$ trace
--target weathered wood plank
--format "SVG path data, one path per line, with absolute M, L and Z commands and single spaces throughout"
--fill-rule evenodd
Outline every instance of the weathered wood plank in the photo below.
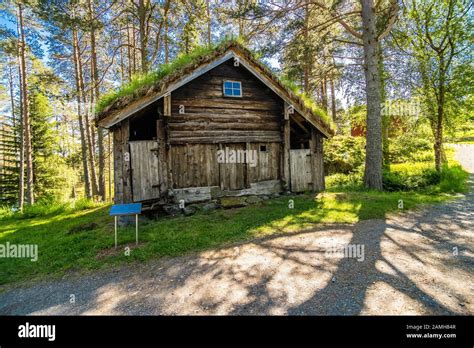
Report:
M 283 138 L 281 159 L 281 167 L 282 179 L 285 190 L 290 190 L 290 157 L 289 153 L 290 149 L 290 121 L 286 119 L 283 123 L 283 128 L 282 132 L 283 134 Z
M 122 136 L 122 151 L 124 155 L 124 161 L 122 162 L 123 166 L 122 168 L 123 186 L 123 203 L 128 203 L 132 202 L 132 187 L 131 178 L 130 155 L 130 150 L 128 141 L 129 139 L 129 134 L 130 130 L 129 123 L 129 118 L 128 120 L 123 121 L 121 126 L 122 130 L 121 134 Z
M 215 144 L 222 143 L 231 143 L 254 142 L 280 142 L 281 138 L 280 134 L 276 135 L 264 135 L 266 136 L 253 135 L 249 136 L 249 135 L 243 137 L 241 136 L 235 136 L 231 137 L 227 136 L 221 136 L 197 137 L 190 137 L 174 138 L 170 139 L 170 143 L 173 144 L 201 143 Z
M 280 180 L 267 180 L 269 181 L 264 181 L 250 184 L 250 188 L 246 188 L 239 190 L 222 190 L 219 186 L 211 187 L 211 198 L 213 199 L 223 197 L 234 196 L 257 195 L 269 195 L 274 193 L 278 193 L 282 191 L 281 183 Z
M 160 185 L 159 189 L 159 193 L 160 197 L 166 197 L 168 193 L 168 185 L 169 177 L 168 173 L 169 169 L 167 158 L 168 158 L 168 153 L 166 143 L 166 138 L 165 121 L 161 119 L 157 121 L 157 126 L 158 158 L 158 179 Z
M 298 150 L 290 150 L 290 158 L 291 192 L 303 192 L 308 190 L 311 188 L 312 178 L 311 157 L 311 153 L 310 149 L 302 149 Z
M 324 136 L 318 131 L 314 129 L 312 131 L 312 141 L 313 145 L 312 158 L 312 162 L 313 190 L 317 192 L 323 191 L 325 188 L 324 165 L 323 152 L 323 142 Z
M 119 204 L 123 203 L 123 175 L 122 171 L 123 167 L 123 159 L 122 132 L 122 128 L 119 126 L 113 128 L 113 143 L 114 165 L 114 200 L 115 204 Z
M 163 115 L 167 117 L 171 116 L 172 105 L 171 100 L 171 93 L 167 93 L 163 98 Z
M 246 167 L 245 163 L 219 163 L 221 179 L 220 180 L 223 185 L 223 190 L 232 190 L 241 189 L 245 188 L 245 175 Z M 245 151 L 245 143 L 236 143 L 230 144 L 226 143 L 228 144 L 223 144 L 223 149 L 228 148 L 230 152 L 232 150 L 237 151 Z
M 179 203 L 182 199 L 186 203 L 202 202 L 203 201 L 211 200 L 211 186 L 205 187 L 191 187 L 175 189 L 171 189 L 171 194 L 175 203 Z
M 219 170 L 217 160 L 217 154 L 218 146 L 213 144 L 184 144 L 182 145 L 173 145 L 170 150 L 171 156 L 171 167 L 174 174 L 174 183 L 173 188 L 197 187 L 219 185 Z
M 134 141 L 130 143 L 132 175 L 133 199 L 136 202 L 156 199 L 160 198 L 160 176 L 158 156 L 158 141 Z
M 242 130 L 261 131 L 279 131 L 280 127 L 278 124 L 274 123 L 267 124 L 263 122 L 259 123 L 247 122 L 235 122 L 235 118 L 233 122 L 215 122 L 203 121 L 197 122 L 193 121 L 181 122 L 176 122 L 170 123 L 170 129 L 172 132 L 181 131 L 221 131 L 219 130 L 228 131 L 238 131 Z

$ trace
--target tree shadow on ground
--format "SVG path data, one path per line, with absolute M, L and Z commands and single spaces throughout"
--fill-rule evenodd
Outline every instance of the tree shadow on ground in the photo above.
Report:
M 472 215 L 474 211 L 474 201 L 471 193 L 468 198 L 419 212 L 412 212 L 400 217 L 363 221 L 355 225 L 328 225 L 294 233 L 285 233 L 285 228 L 295 221 L 306 222 L 304 215 L 294 216 L 284 222 L 274 225 L 283 233 L 178 258 L 167 259 L 122 267 L 117 272 L 109 271 L 70 280 L 47 283 L 0 295 L 0 312 L 4 314 L 27 314 L 35 312 L 53 314 L 233 314 L 348 315 L 367 314 L 372 310 L 379 314 L 390 314 L 384 306 L 390 306 L 391 310 L 400 297 L 405 299 L 400 306 L 410 303 L 418 306 L 416 314 L 466 314 L 466 309 L 458 308 L 448 301 L 441 292 L 451 293 L 457 301 L 469 303 L 469 296 L 457 289 L 454 283 L 439 278 L 441 268 L 457 277 L 460 273 L 472 272 L 472 260 L 467 252 L 472 252 L 472 239 L 465 233 L 474 230 Z M 363 245 L 365 253 L 363 262 L 353 258 L 327 258 L 327 251 L 333 242 L 354 245 Z M 381 292 L 373 305 L 373 288 L 381 283 L 395 293 L 385 298 Z M 362 203 L 355 213 L 364 215 L 370 207 Z M 455 258 L 451 257 L 455 246 L 462 252 Z M 395 313 L 411 313 L 408 308 L 398 308 Z M 76 304 L 69 303 L 70 294 L 76 294 Z M 430 280 L 419 276 L 432 272 Z M 260 223 L 249 223 L 250 228 L 258 227 Z M 463 279 L 456 278 L 458 284 Z

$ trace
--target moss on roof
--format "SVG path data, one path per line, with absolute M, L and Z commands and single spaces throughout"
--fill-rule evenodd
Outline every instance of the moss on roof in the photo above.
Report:
M 179 55 L 175 60 L 168 64 L 161 65 L 158 69 L 142 75 L 135 75 L 129 83 L 124 84 L 118 88 L 102 95 L 95 108 L 96 114 L 96 121 L 98 121 L 108 116 L 108 115 L 125 107 L 132 102 L 146 96 L 158 93 L 163 93 L 170 84 L 191 72 L 200 66 L 210 62 L 230 49 L 234 48 L 248 58 L 267 74 L 274 82 L 287 92 L 289 97 L 297 103 L 299 107 L 313 116 L 313 120 L 330 133 L 334 134 L 335 126 L 332 120 L 324 110 L 316 104 L 312 98 L 302 93 L 297 85 L 287 80 L 279 79 L 270 68 L 259 61 L 255 54 L 245 48 L 239 40 L 232 39 L 224 41 L 211 47 L 198 47 L 190 53 Z

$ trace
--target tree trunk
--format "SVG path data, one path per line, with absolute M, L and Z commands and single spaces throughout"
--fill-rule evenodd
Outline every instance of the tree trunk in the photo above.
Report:
M 207 43 L 208 47 L 211 47 L 212 43 L 211 36 L 211 29 L 212 23 L 210 7 L 210 0 L 207 0 L 206 3 L 207 24 Z
M 146 4 L 144 0 L 138 0 L 138 7 L 137 12 L 139 20 L 139 31 L 141 62 L 141 72 L 145 74 L 148 70 L 148 60 L 147 62 L 148 56 L 148 32 L 147 17 L 149 9 L 149 0 Z
M 331 99 L 331 108 L 332 118 L 334 122 L 336 122 L 337 114 L 337 109 L 335 91 L 334 80 L 332 77 L 330 80 Z
M 88 0 L 88 7 L 90 26 L 90 32 L 91 60 L 91 82 L 93 86 L 92 94 L 97 102 L 99 100 L 100 92 L 98 82 L 99 78 L 98 77 L 97 54 L 96 47 L 96 38 L 94 18 L 94 10 L 92 0 Z M 102 201 L 106 200 L 105 193 L 105 178 L 104 174 L 105 168 L 105 157 L 103 129 L 99 127 L 97 131 L 98 137 L 98 159 L 99 163 L 98 190 L 99 195 Z
M 133 71 L 132 68 L 132 45 L 130 33 L 130 28 L 128 19 L 126 19 L 127 23 L 126 29 L 127 31 L 127 48 L 128 68 L 128 81 L 131 81 Z
M 112 200 L 112 160 L 111 139 L 110 132 L 106 135 L 108 135 L 108 178 L 109 198 L 111 202 Z
M 92 193 L 93 196 L 97 195 L 98 191 L 97 178 L 95 164 L 94 146 L 93 144 L 91 132 L 91 126 L 89 120 L 89 108 L 83 107 L 84 111 L 83 116 L 86 140 L 86 144 L 87 156 L 89 163 L 90 176 Z M 85 90 L 83 78 L 83 72 L 81 52 L 79 42 L 80 41 L 76 40 L 77 50 L 77 62 L 78 74 L 79 88 L 81 92 L 82 101 L 84 106 L 87 105 L 87 99 L 85 94 Z
M 435 141 L 434 145 L 435 157 L 435 168 L 439 173 L 441 170 L 442 162 L 444 161 L 443 157 L 443 132 L 444 104 L 445 94 L 444 87 L 444 83 L 440 87 L 439 100 L 437 108 L 437 118 L 435 134 Z
M 375 18 L 375 12 L 373 0 L 361 0 L 362 10 L 363 37 L 364 55 L 364 65 L 366 85 L 367 113 L 366 156 L 365 165 L 364 182 L 365 186 L 371 189 L 382 190 L 382 139 L 381 100 L 381 85 L 378 62 L 378 49 Z
M 19 49 L 20 83 L 21 105 L 23 126 L 24 154 L 26 162 L 26 179 L 27 183 L 26 194 L 26 198 L 27 204 L 33 204 L 34 202 L 33 162 L 32 153 L 31 126 L 30 124 L 27 85 L 26 61 L 25 52 L 25 36 L 23 18 L 23 6 L 19 1 L 18 6 L 18 33 L 19 39 L 18 43 Z
M 78 43 L 77 30 L 73 28 L 73 57 L 74 61 L 75 73 L 77 100 L 78 115 L 80 132 L 81 146 L 81 155 L 83 164 L 84 176 L 85 190 L 85 194 L 88 199 L 92 199 L 92 189 L 90 180 L 89 165 L 87 157 L 87 146 L 84 122 L 82 114 L 82 90 L 80 86 L 80 82 L 79 57 L 79 50 Z
M 439 68 L 438 79 L 439 83 L 438 88 L 438 97 L 436 121 L 436 130 L 434 135 L 435 139 L 434 149 L 435 151 L 435 167 L 438 172 L 442 171 L 441 170 L 442 162 L 444 161 L 443 142 L 443 131 L 444 113 L 445 97 L 446 89 L 445 85 L 446 79 L 446 68 L 447 70 L 445 59 L 443 53 L 439 53 Z
M 168 64 L 169 62 L 169 39 L 168 37 L 169 33 L 168 18 L 166 18 L 165 21 L 164 43 L 165 55 L 165 64 Z
M 321 93 L 321 101 L 322 107 L 327 113 L 328 106 L 327 87 L 327 81 L 326 77 L 324 77 L 321 82 L 321 87 L 320 85 Z
M 382 163 L 384 169 L 389 169 L 390 164 L 389 149 L 389 141 L 390 119 L 391 115 L 387 112 L 385 112 L 381 115 L 382 119 L 382 137 L 383 165 Z M 378 43 L 378 62 L 379 70 L 381 85 L 380 89 L 381 97 L 381 106 L 385 103 L 386 98 L 385 89 L 385 73 L 383 57 L 381 47 L 380 40 Z
M 310 13 L 308 2 L 308 0 L 305 0 L 305 5 L 304 10 L 305 8 L 304 19 L 304 30 L 303 35 L 305 39 L 304 49 L 304 53 L 303 78 L 303 89 L 306 94 L 310 95 L 311 88 L 310 84 L 311 66 L 311 55 L 309 51 L 309 43 L 308 32 Z
M 20 108 L 19 118 L 18 135 L 19 144 L 18 142 L 19 152 L 19 163 L 18 167 L 19 173 L 18 200 L 18 206 L 20 211 L 24 210 L 23 209 L 24 203 L 24 170 L 25 172 L 24 163 L 24 146 L 23 127 L 24 123 L 23 122 L 23 108 L 22 103 L 20 98 L 19 108 Z M 10 86 L 11 95 L 12 111 L 12 115 L 14 111 L 13 83 L 13 79 Z M 19 68 L 18 75 L 21 80 L 21 73 Z

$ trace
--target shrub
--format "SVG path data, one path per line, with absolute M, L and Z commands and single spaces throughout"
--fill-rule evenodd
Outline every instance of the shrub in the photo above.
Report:
M 440 182 L 440 191 L 450 193 L 458 193 L 467 192 L 467 181 L 470 175 L 459 165 L 454 165 L 450 166 L 446 165 L 443 165 L 441 173 Z
M 337 135 L 325 143 L 324 160 L 325 169 L 327 174 L 332 174 L 341 173 L 346 174 L 356 172 L 364 162 L 365 158 L 365 138 L 361 137 L 356 137 L 341 135 Z
M 13 218 L 25 219 L 39 217 L 56 215 L 67 212 L 69 213 L 77 211 L 89 209 L 101 206 L 103 203 L 94 202 L 94 201 L 83 198 L 76 201 L 71 200 L 67 201 L 59 201 L 44 199 L 32 205 L 25 205 L 22 212 L 18 211 L 17 208 L 5 206 L 0 208 L 0 220 L 4 219 Z
M 432 142 L 429 140 L 421 136 L 417 136 L 409 133 L 406 133 L 390 140 L 389 149 L 389 159 L 391 163 L 421 162 L 433 161 L 434 159 Z
M 363 179 L 363 166 L 359 166 L 357 170 L 352 173 L 347 174 L 339 173 L 327 176 L 325 179 L 326 185 L 327 190 L 347 190 L 356 191 L 362 189 Z
M 15 215 L 19 215 L 20 218 L 30 218 L 44 216 L 52 215 L 56 215 L 65 212 L 67 208 L 67 203 L 60 203 L 52 201 L 43 200 L 36 203 L 32 205 L 24 205 L 23 212 L 19 212 Z
M 15 212 L 15 208 L 10 206 L 0 206 L 0 220 L 8 218 L 13 216 Z
M 383 171 L 383 189 L 387 191 L 411 191 L 424 189 L 430 186 L 437 185 L 440 181 L 440 174 L 432 166 L 428 167 L 424 164 L 414 164 L 412 165 L 408 164 L 396 169 L 392 169 L 392 171 Z

